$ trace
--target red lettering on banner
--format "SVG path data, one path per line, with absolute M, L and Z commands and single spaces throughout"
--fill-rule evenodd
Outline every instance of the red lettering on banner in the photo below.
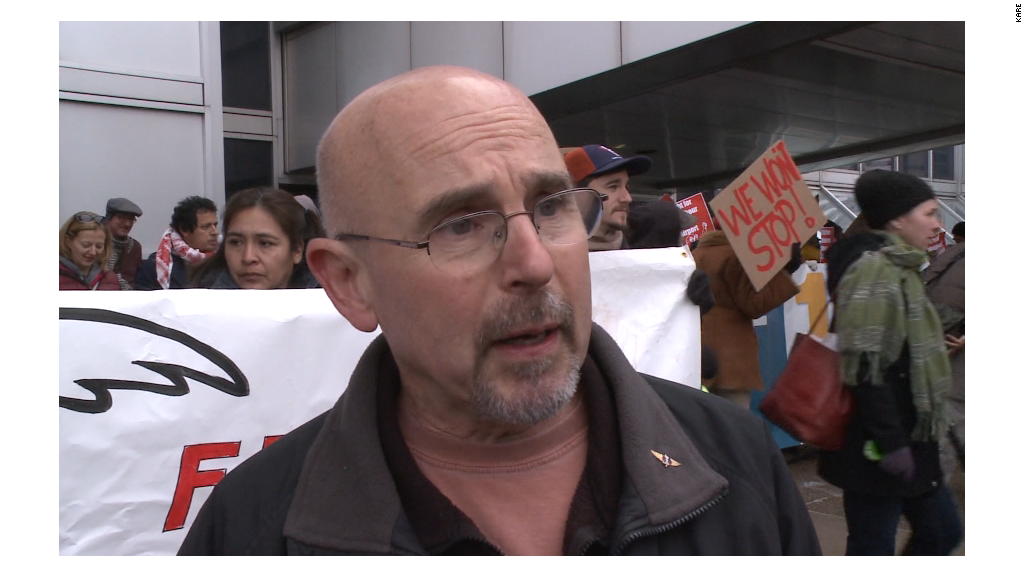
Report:
M 163 528 L 164 532 L 183 528 L 192 501 L 195 488 L 215 486 L 226 474 L 226 468 L 198 471 L 200 462 L 212 459 L 238 457 L 241 443 L 236 441 L 190 445 L 184 447 L 174 496 Z M 266 448 L 284 435 L 271 435 L 264 438 L 262 448 Z
M 222 442 L 217 443 L 190 445 L 183 449 L 178 479 L 171 505 L 162 531 L 176 530 L 183 527 L 192 501 L 194 490 L 200 487 L 214 486 L 226 475 L 226 469 L 220 469 L 199 471 L 198 467 L 200 462 L 204 460 L 239 456 L 240 442 Z

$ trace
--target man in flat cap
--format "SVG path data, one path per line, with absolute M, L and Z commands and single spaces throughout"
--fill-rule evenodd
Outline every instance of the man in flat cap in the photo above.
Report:
M 589 251 L 615 250 L 629 248 L 625 240 L 625 233 L 630 202 L 632 201 L 628 185 L 630 176 L 635 176 L 646 172 L 653 166 L 650 158 L 641 155 L 625 158 L 606 146 L 591 144 L 574 149 L 565 154 L 564 161 L 575 186 L 591 188 L 606 196 L 603 203 L 603 215 L 598 229 L 588 241 Z
M 105 220 L 113 238 L 113 248 L 107 267 L 116 274 L 122 290 L 130 290 L 134 289 L 136 274 L 142 259 L 142 251 L 141 244 L 129 235 L 136 221 L 143 213 L 139 206 L 125 198 L 112 198 L 107 201 Z

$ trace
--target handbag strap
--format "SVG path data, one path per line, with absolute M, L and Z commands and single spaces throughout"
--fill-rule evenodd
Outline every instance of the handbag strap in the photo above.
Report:
M 822 317 L 826 312 L 828 308 L 828 303 L 826 302 L 821 311 L 811 325 L 808 331 L 808 334 L 812 333 Z

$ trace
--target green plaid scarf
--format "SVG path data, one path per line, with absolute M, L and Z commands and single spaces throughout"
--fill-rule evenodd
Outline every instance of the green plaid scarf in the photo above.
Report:
M 870 369 L 868 383 L 877 386 L 884 384 L 883 373 L 900 355 L 906 341 L 909 345 L 911 390 L 917 414 L 916 425 L 911 435 L 912 440 L 926 441 L 939 439 L 945 429 L 944 399 L 951 382 L 951 369 L 944 341 L 943 327 L 937 312 L 926 296 L 920 268 L 928 259 L 925 252 L 911 246 L 897 236 L 889 233 L 878 233 L 886 238 L 886 245 L 876 252 L 865 252 L 844 274 L 837 289 L 837 312 L 836 325 L 841 353 L 843 383 L 850 386 L 858 385 L 857 375 L 862 358 L 866 358 Z

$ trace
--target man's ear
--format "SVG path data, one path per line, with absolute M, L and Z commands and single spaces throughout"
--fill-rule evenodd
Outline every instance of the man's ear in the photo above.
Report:
M 306 252 L 307 264 L 337 310 L 356 328 L 365 332 L 371 332 L 377 329 L 378 320 L 370 300 L 370 291 L 363 276 L 368 272 L 363 267 L 362 261 L 353 254 L 350 247 L 340 242 L 325 238 L 315 238 L 310 240 Z

